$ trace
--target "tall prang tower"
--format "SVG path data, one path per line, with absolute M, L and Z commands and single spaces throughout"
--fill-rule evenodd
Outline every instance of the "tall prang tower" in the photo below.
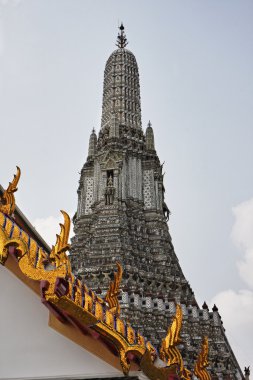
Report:
M 183 309 L 184 319 L 182 334 L 182 351 L 185 365 L 192 369 L 203 334 L 209 337 L 211 372 L 220 379 L 241 379 L 243 375 L 226 337 L 221 318 L 215 305 L 210 312 L 205 302 L 201 309 L 197 304 L 194 294 L 182 271 L 172 243 L 167 222 L 170 212 L 164 200 L 163 169 L 156 152 L 153 129 L 149 121 L 145 133 L 142 129 L 140 91 L 138 67 L 134 54 L 126 49 L 127 41 L 122 24 L 116 43 L 118 49 L 112 53 L 107 61 L 104 73 L 103 102 L 101 128 L 97 137 L 94 128 L 90 136 L 88 156 L 81 172 L 78 191 L 78 208 L 73 220 L 75 235 L 72 240 L 71 259 L 73 271 L 83 279 L 88 286 L 104 297 L 118 261 L 123 267 L 123 276 L 120 295 L 121 317 L 132 324 L 134 328 L 139 330 L 156 346 L 166 334 L 167 328 L 175 312 L 176 304 L 180 303 Z

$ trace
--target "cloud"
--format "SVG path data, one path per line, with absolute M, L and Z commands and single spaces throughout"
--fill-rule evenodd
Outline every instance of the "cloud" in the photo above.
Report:
M 240 290 L 237 292 L 231 289 L 223 291 L 218 294 L 212 299 L 212 303 L 218 305 L 223 319 L 226 320 L 226 328 L 232 331 L 236 331 L 238 328 L 241 332 L 241 328 L 247 328 L 248 332 L 252 332 L 251 336 L 253 336 L 253 292 L 250 290 Z
M 237 262 L 238 274 L 249 288 L 237 291 L 232 289 L 226 290 L 219 293 L 210 301 L 210 305 L 216 304 L 222 317 L 232 348 L 241 366 L 252 364 L 253 350 L 252 342 L 253 332 L 253 243 L 253 197 L 231 209 L 235 219 L 231 234 L 231 238 L 236 247 L 238 247 L 242 255 L 241 259 Z
M 37 230 L 46 242 L 48 242 L 50 246 L 56 243 L 56 235 L 60 230 L 59 223 L 63 223 L 63 219 L 62 215 L 60 215 L 56 217 L 55 216 L 51 216 L 44 218 L 38 218 L 34 220 L 33 224 Z M 73 226 L 71 222 L 70 237 L 73 236 Z

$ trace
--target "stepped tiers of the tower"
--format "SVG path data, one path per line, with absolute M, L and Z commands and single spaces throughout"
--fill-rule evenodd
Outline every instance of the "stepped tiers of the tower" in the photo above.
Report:
M 112 53 L 106 64 L 104 79 L 102 122 L 98 137 L 93 129 L 90 137 L 88 157 L 81 171 L 78 193 L 78 207 L 74 219 L 74 229 L 75 235 L 72 240 L 71 259 L 73 270 L 94 290 L 104 296 L 118 261 L 123 267 L 123 275 L 120 294 L 121 316 L 157 345 L 166 334 L 167 328 L 175 311 L 176 303 L 181 303 L 184 315 L 182 334 L 182 346 L 185 365 L 191 367 L 195 360 L 203 334 L 208 336 L 210 345 L 210 371 L 219 378 L 234 379 L 242 378 L 242 373 L 225 335 L 220 316 L 216 307 L 210 312 L 206 304 L 201 309 L 197 303 L 193 292 L 180 267 L 171 239 L 167 222 L 170 213 L 164 198 L 163 169 L 155 149 L 154 133 L 150 121 L 144 134 L 141 125 L 140 91 L 138 69 L 134 54 L 122 47 Z M 125 46 L 125 40 L 121 39 L 119 46 Z

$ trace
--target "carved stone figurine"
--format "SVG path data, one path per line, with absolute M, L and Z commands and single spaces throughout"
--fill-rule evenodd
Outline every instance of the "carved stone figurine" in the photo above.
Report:
M 107 181 L 107 186 L 105 190 L 105 203 L 106 205 L 110 205 L 113 204 L 114 199 L 115 189 L 113 185 L 113 179 L 111 175 L 110 176 Z
M 113 186 L 113 179 L 111 175 L 110 175 L 107 182 L 107 186 L 111 186 L 109 187 Z

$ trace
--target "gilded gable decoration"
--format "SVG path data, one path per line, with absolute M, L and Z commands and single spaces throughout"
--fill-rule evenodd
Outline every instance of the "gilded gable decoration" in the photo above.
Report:
M 118 316 L 120 315 L 120 307 L 118 299 L 120 285 L 122 277 L 123 271 L 121 264 L 117 262 L 116 264 L 117 266 L 117 272 L 114 272 L 114 280 L 110 282 L 109 288 L 106 295 L 105 300 L 107 303 L 108 301 L 109 308 L 111 312 Z
M 21 175 L 21 171 L 19 167 L 17 165 L 17 171 L 13 178 L 12 182 L 9 183 L 8 187 L 4 192 L 1 198 L 0 203 L 0 211 L 6 214 L 7 215 L 12 216 L 14 212 L 16 204 L 15 201 L 14 193 L 18 190 L 17 186 Z
M 206 335 L 203 339 L 201 347 L 201 350 L 199 354 L 196 362 L 194 368 L 194 373 L 199 380 L 211 380 L 211 377 L 209 373 L 206 369 L 206 368 L 209 364 L 208 359 L 209 348 L 208 339 Z
M 49 258 L 50 262 L 54 264 L 56 268 L 64 264 L 65 266 L 65 264 L 69 266 L 70 264 L 68 257 L 67 259 L 66 251 L 68 251 L 70 247 L 68 243 L 70 228 L 70 218 L 68 214 L 64 211 L 62 209 L 61 212 L 64 218 L 64 224 L 60 223 L 60 234 L 56 234 L 56 243 L 52 248 Z
M 182 325 L 182 321 L 183 317 L 182 308 L 178 303 L 176 306 L 176 313 L 168 330 L 166 337 L 162 341 L 160 351 L 160 358 L 169 366 L 173 365 L 177 365 L 180 376 L 186 380 L 191 380 L 191 375 L 190 371 L 185 368 L 181 354 L 177 347 L 181 342 L 180 333 Z

